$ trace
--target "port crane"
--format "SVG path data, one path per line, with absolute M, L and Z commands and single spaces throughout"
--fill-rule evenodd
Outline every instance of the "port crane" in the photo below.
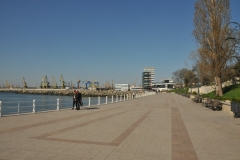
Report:
M 23 85 L 23 88 L 27 88 L 27 84 L 24 77 L 23 77 L 22 81 Z
M 39 87 L 44 88 L 50 88 L 49 82 L 47 76 L 43 77 L 42 78 L 41 86 Z
M 78 86 L 78 90 L 80 88 L 79 83 L 82 81 L 78 80 L 77 82 Z
M 52 80 L 53 86 L 51 86 L 55 89 L 57 89 L 58 88 L 57 83 L 53 75 Z
M 60 80 L 62 84 L 61 88 L 64 89 L 65 89 L 65 82 L 61 73 Z
M 94 78 L 90 85 L 91 89 L 94 90 L 96 89 L 96 87 L 95 83 L 96 79 Z
M 11 88 L 11 86 L 6 79 L 6 86 L 7 88 Z
M 90 82 L 88 80 L 83 81 L 79 80 L 80 82 L 79 83 L 82 83 L 85 84 L 85 89 L 87 89 L 87 85 Z M 79 84 L 79 85 L 81 85 Z M 79 87 L 81 87 L 79 86 Z
M 107 81 L 105 84 L 105 89 L 108 89 L 108 91 L 111 87 L 110 83 Z

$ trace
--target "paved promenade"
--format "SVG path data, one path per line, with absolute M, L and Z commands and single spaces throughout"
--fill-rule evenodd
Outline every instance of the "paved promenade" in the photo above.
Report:
M 190 99 L 176 94 L 168 93 L 160 93 L 155 95 L 116 103 L 99 106 L 98 109 L 67 110 L 44 113 L 5 117 L 0 117 L 0 159 L 13 159 L 46 160 L 50 159 L 63 160 L 140 160 L 234 160 L 240 160 L 240 118 L 234 118 L 231 114 L 220 111 L 213 111 L 205 108 L 200 104 L 195 103 Z

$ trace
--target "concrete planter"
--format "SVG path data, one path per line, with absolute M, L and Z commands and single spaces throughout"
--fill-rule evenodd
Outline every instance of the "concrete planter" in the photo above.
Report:
M 191 100 L 192 99 L 196 97 L 196 95 L 190 95 Z
M 231 110 L 231 102 L 228 100 L 224 101 L 221 101 L 222 105 L 223 103 L 222 107 L 222 111 L 233 114 L 233 112 Z
M 231 102 L 231 111 L 235 113 L 240 113 L 240 103 L 238 102 Z

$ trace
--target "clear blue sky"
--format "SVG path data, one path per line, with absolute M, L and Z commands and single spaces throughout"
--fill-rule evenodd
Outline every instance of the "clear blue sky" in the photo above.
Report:
M 46 75 L 51 83 L 53 75 L 60 86 L 60 75 L 62 74 L 65 81 L 76 83 L 78 79 L 83 81 L 96 79 L 102 85 L 107 81 L 117 83 L 126 83 L 133 84 L 136 80 L 138 85 L 141 84 L 141 77 L 144 67 L 155 67 L 155 80 L 158 81 L 165 78 L 171 78 L 173 72 L 179 69 L 187 67 L 185 63 L 192 64 L 188 57 L 191 51 L 196 49 L 195 39 L 192 35 L 194 10 L 194 0 L 113 0 L 6 0 L 0 0 L 0 85 L 2 86 L 7 79 L 10 84 L 22 85 L 22 77 L 25 77 L 28 86 L 33 86 L 40 85 L 42 77 Z M 231 9 L 232 21 L 236 21 L 240 23 L 240 0 L 231 0 Z

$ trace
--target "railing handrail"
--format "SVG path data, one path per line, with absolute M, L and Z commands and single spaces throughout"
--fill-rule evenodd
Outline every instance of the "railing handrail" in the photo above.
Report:
M 8 101 L 6 102 L 1 102 L 4 103 L 18 103 L 29 102 L 33 102 L 31 101 Z M 43 101 L 44 102 L 57 101 L 55 100 L 36 100 L 39 102 Z
M 0 101 L 0 117 L 3 117 L 2 113 L 3 107 L 2 109 L 3 104 L 7 104 L 16 103 L 19 105 L 17 106 L 11 107 L 13 106 L 8 107 L 8 109 L 11 108 L 15 108 L 19 110 L 14 114 L 10 114 L 4 115 L 5 116 L 15 115 L 31 113 L 36 113 L 36 109 L 37 107 L 48 106 L 55 106 L 56 104 L 56 108 L 54 111 L 51 107 L 47 110 L 41 110 L 37 112 L 42 112 L 55 111 L 55 110 L 59 111 L 60 109 L 60 103 L 58 103 L 62 101 L 58 98 L 57 100 L 37 100 L 33 99 L 32 101 L 15 101 L 9 102 L 11 101 L 4 102 Z M 135 94 L 135 96 L 133 96 L 133 94 L 115 95 L 115 101 L 113 99 L 114 95 L 102 97 L 107 99 L 101 103 L 100 100 L 101 100 L 100 96 L 96 97 L 88 97 L 88 105 L 86 104 L 85 106 L 91 107 L 92 106 L 102 105 L 106 105 L 110 103 L 114 103 L 123 101 L 127 100 L 131 100 L 133 99 L 151 95 L 156 94 L 155 92 L 147 92 L 143 93 Z M 21 108 L 26 108 L 28 107 L 32 107 L 32 111 L 26 112 L 28 111 L 21 111 Z M 91 106 L 91 98 L 97 98 L 98 100 L 96 104 L 92 104 Z M 55 102 L 57 103 L 44 105 L 45 104 L 38 104 L 39 102 Z M 25 102 L 30 102 L 33 104 L 28 106 L 27 104 L 21 105 L 21 103 L 22 103 L 27 103 Z M 67 108 L 64 108 L 60 110 L 64 110 Z M 62 102 L 61 104 L 65 104 L 66 103 Z M 107 100 L 111 99 L 110 100 L 110 101 Z M 11 113 L 13 112 L 8 112 Z M 38 105 L 36 105 L 37 103 Z

